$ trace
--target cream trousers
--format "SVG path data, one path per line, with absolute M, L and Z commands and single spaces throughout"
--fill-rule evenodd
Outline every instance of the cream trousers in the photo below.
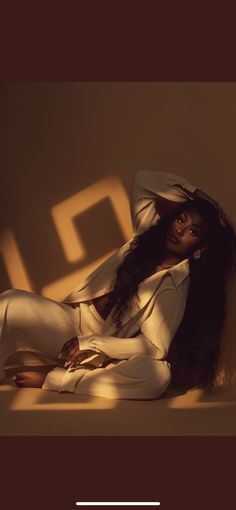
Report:
M 11 289 L 0 294 L 0 380 L 4 380 L 4 365 L 8 357 L 12 354 L 19 351 L 29 351 L 46 359 L 38 363 L 48 365 L 57 363 L 57 357 L 65 342 L 72 337 L 79 335 L 78 314 L 75 309 L 65 304 L 22 290 Z M 66 391 L 107 398 L 124 399 L 156 399 L 168 388 L 171 378 L 171 372 L 169 364 L 165 361 L 153 359 L 148 355 L 134 355 L 127 360 L 122 360 L 115 364 L 111 363 L 104 368 L 91 369 L 87 368 L 80 368 L 72 372 L 58 366 L 47 374 L 42 390 Z

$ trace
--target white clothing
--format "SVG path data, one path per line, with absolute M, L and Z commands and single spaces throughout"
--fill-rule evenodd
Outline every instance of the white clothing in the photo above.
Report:
M 169 385 L 171 378 L 170 364 L 165 361 L 171 342 L 184 314 L 189 282 L 189 259 L 184 260 L 170 269 L 155 273 L 140 283 L 138 290 L 139 302 L 129 309 L 119 329 L 112 321 L 112 312 L 104 321 L 90 301 L 96 297 L 101 296 L 111 291 L 116 274 L 116 270 L 129 246 L 131 239 L 94 271 L 69 294 L 61 304 L 25 291 L 13 290 L 7 291 L 0 296 L 1 322 L 3 329 L 0 351 L 1 360 L 5 360 L 7 354 L 17 349 L 27 349 L 43 353 L 56 363 L 56 358 L 65 342 L 73 336 L 77 336 L 81 350 L 90 350 L 121 360 L 117 363 L 111 363 L 104 368 L 90 369 L 81 367 L 73 371 L 58 366 L 48 374 L 42 388 L 46 390 L 69 391 L 110 398 L 141 399 L 158 398 Z M 131 199 L 131 213 L 134 229 L 134 235 L 141 233 L 159 220 L 155 205 L 158 195 L 176 202 L 186 201 L 187 195 L 175 186 L 179 184 L 185 187 L 191 193 L 198 189 L 181 177 L 162 172 L 140 171 L 136 174 Z M 80 304 L 75 309 L 67 305 L 74 303 Z

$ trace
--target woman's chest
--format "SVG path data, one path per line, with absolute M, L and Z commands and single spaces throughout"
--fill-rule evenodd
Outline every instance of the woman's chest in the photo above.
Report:
M 95 307 L 100 316 L 101 316 L 105 321 L 108 316 L 111 310 L 113 305 L 110 303 L 110 299 L 112 294 L 112 292 L 110 292 L 102 296 L 92 299 L 93 304 Z
M 106 320 L 114 304 L 115 303 L 111 303 L 112 292 L 113 291 L 109 292 L 104 295 L 92 299 L 92 302 L 96 310 L 103 319 Z M 155 271 L 155 273 L 162 271 L 162 267 L 158 266 Z M 145 294 L 146 296 L 146 291 Z

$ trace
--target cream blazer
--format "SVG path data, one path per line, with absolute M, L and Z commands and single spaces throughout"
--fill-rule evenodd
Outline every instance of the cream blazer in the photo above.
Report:
M 86 336 L 78 336 L 79 343 L 81 350 L 91 349 L 97 352 L 102 352 L 110 357 L 120 359 L 127 359 L 137 354 L 149 354 L 155 359 L 162 360 L 166 358 L 171 342 L 183 317 L 185 308 L 189 284 L 189 259 L 185 259 L 173 267 L 156 273 L 147 278 L 139 285 L 138 292 L 139 302 L 132 306 L 125 316 L 121 327 L 117 329 L 116 325 L 112 321 L 111 313 L 105 321 L 101 334 L 93 334 Z M 135 176 L 132 189 L 130 205 L 133 228 L 133 237 L 97 268 L 64 299 L 63 303 L 77 303 L 99 297 L 111 291 L 117 267 L 124 258 L 124 251 L 127 250 L 134 236 L 141 233 L 161 219 L 156 210 L 156 202 L 159 196 L 175 202 L 184 202 L 188 198 L 188 194 L 177 187 L 181 185 L 190 192 L 194 192 L 198 188 L 189 183 L 186 179 L 176 175 L 164 172 L 141 170 Z

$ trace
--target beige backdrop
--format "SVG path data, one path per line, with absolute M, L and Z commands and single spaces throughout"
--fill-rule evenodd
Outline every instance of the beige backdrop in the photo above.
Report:
M 236 83 L 20 83 L 0 86 L 1 110 L 0 122 L 1 164 L 0 267 L 1 271 L 0 292 L 10 287 L 23 288 L 60 300 L 91 270 L 128 239 L 132 231 L 129 213 L 129 195 L 134 174 L 140 168 L 168 171 L 182 175 L 217 199 L 235 221 L 236 217 L 235 188 L 235 155 Z M 231 282 L 230 297 L 224 342 L 223 358 L 234 375 L 236 364 L 234 304 L 236 300 L 235 284 Z

